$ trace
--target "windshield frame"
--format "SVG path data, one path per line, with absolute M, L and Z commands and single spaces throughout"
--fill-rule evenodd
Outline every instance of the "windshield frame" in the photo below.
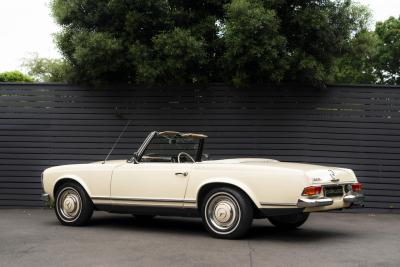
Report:
M 161 136 L 165 137 L 162 135 L 166 132 L 162 132 L 152 131 L 146 138 L 142 144 L 139 148 L 134 154 L 132 158 L 128 161 L 138 163 L 140 162 L 146 150 L 152 141 L 156 136 Z M 204 137 L 193 139 L 195 140 L 197 139 L 199 143 L 198 144 L 198 148 L 195 155 L 195 162 L 201 162 L 205 138 L 208 136 L 204 136 Z M 188 134 L 184 134 L 176 132 L 178 136 L 183 136 L 177 138 L 189 138 L 184 136 Z

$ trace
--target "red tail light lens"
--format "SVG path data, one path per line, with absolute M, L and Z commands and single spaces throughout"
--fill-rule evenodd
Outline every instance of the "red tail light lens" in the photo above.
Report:
M 355 192 L 360 192 L 362 189 L 362 184 L 360 183 L 354 183 L 356 184 L 352 184 L 352 191 Z
M 302 195 L 305 196 L 310 196 L 319 195 L 321 192 L 321 186 L 311 186 L 304 188 Z

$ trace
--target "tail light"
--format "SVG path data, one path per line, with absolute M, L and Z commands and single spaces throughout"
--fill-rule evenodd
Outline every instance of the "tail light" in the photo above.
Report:
M 360 183 L 354 183 L 356 184 L 352 184 L 352 191 L 355 192 L 360 192 L 362 189 L 362 184 Z
M 321 192 L 322 187 L 320 186 L 311 186 L 304 188 L 304 189 L 302 193 L 303 196 L 312 196 L 319 195 Z

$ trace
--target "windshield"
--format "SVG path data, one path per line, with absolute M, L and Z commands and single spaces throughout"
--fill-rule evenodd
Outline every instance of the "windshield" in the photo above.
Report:
M 146 148 L 139 162 L 192 162 L 196 158 L 199 147 L 199 141 L 192 138 L 176 136 L 164 136 L 157 133 L 152 139 Z
M 143 141 L 141 134 L 134 130 L 130 131 L 128 122 L 123 129 L 109 151 L 104 161 L 118 159 L 127 158 L 129 162 L 176 162 L 181 163 L 198 161 L 202 161 L 202 154 L 205 140 L 207 136 L 203 134 L 174 132 L 176 131 L 151 132 Z M 138 148 L 132 157 L 132 154 L 135 146 Z

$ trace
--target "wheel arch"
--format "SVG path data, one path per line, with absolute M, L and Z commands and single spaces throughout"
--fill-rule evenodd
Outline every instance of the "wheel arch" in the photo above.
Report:
M 227 186 L 235 189 L 240 191 L 246 195 L 251 200 L 252 204 L 256 209 L 261 208 L 260 204 L 255 195 L 253 191 L 246 185 L 238 181 L 233 180 L 228 178 L 216 178 L 206 181 L 199 186 L 196 195 L 196 199 L 197 207 L 200 208 L 203 200 L 207 193 L 208 192 L 214 188 Z
M 61 185 L 65 183 L 70 182 L 76 183 L 82 187 L 88 195 L 90 198 L 91 194 L 87 185 L 81 178 L 75 175 L 65 175 L 63 176 L 62 176 L 57 179 L 56 180 L 53 187 L 53 196 L 55 200 L 55 195 L 57 191 L 57 190 Z

